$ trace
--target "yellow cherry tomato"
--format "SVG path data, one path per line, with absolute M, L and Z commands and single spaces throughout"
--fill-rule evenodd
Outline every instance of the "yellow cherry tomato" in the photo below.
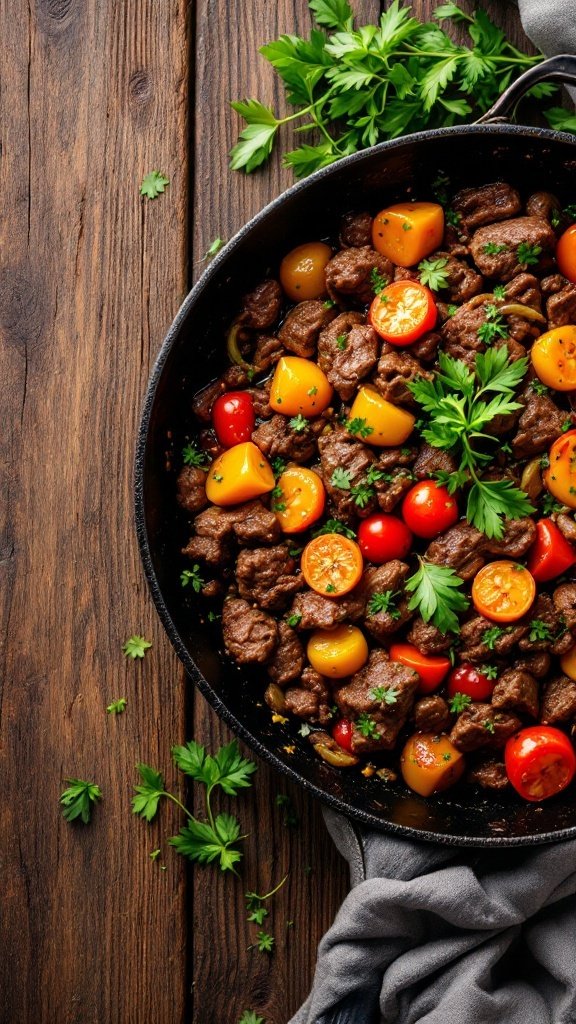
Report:
M 576 508 L 576 430 L 570 430 L 555 441 L 551 447 L 549 454 L 549 467 L 544 470 L 543 477 L 545 485 L 549 491 L 559 502 L 572 508 Z
M 563 673 L 571 679 L 576 680 L 576 645 L 567 651 L 560 659 L 560 665 Z
M 520 563 L 505 559 L 489 563 L 477 573 L 472 584 L 471 595 L 476 610 L 485 617 L 493 621 L 506 623 L 516 621 L 528 612 L 536 596 L 536 583 L 531 573 Z
M 281 358 L 277 363 L 270 391 L 269 404 L 277 412 L 290 416 L 302 415 L 306 417 L 315 417 L 327 408 L 332 398 L 333 389 L 325 375 L 318 365 L 310 360 L 295 356 L 287 356 Z
M 278 492 L 274 499 L 273 508 L 282 528 L 285 533 L 296 533 L 305 530 L 320 517 L 324 509 L 325 501 L 325 491 L 323 483 L 319 475 L 312 470 L 299 466 L 289 466 L 280 476 L 277 484 Z
M 316 671 L 325 676 L 338 679 L 351 675 L 363 667 L 368 658 L 368 644 L 360 629 L 351 625 L 341 625 L 332 629 L 315 631 L 310 637 L 307 647 L 307 655 L 311 665 Z
M 274 473 L 266 459 L 257 446 L 250 441 L 231 447 L 215 460 L 209 469 L 206 484 L 206 495 L 211 503 L 221 506 L 234 505 L 254 498 L 273 490 L 275 483 Z
M 560 273 L 573 282 L 576 282 L 576 224 L 568 228 L 562 235 L 558 241 L 556 248 L 556 259 Z
M 398 266 L 407 267 L 415 265 L 441 245 L 444 232 L 444 215 L 442 207 L 438 204 L 426 202 L 399 203 L 382 210 L 374 219 L 372 233 L 374 248 Z
M 384 399 L 373 386 L 363 386 L 359 390 L 351 408 L 348 428 L 350 432 L 358 434 L 371 445 L 386 447 L 393 447 L 403 444 L 413 431 L 415 420 L 414 415 Z M 363 421 L 358 423 L 358 429 L 354 431 L 355 421 Z
M 445 734 L 415 734 L 407 742 L 403 750 L 400 761 L 401 771 L 405 782 L 412 790 L 425 797 L 443 791 L 455 783 L 462 776 L 465 766 L 465 761 L 461 752 L 454 746 Z
M 295 302 L 318 298 L 326 293 L 325 268 L 332 256 L 332 250 L 327 244 L 319 242 L 311 242 L 300 245 L 287 254 L 282 261 L 280 269 L 280 281 L 287 296 Z
M 576 389 L 576 325 L 567 325 L 549 331 L 537 338 L 532 347 L 531 356 L 533 367 L 540 380 L 547 386 L 560 391 L 570 391 Z

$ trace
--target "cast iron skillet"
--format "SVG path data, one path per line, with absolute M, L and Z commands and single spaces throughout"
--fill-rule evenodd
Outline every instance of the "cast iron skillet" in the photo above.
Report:
M 338 771 L 321 761 L 291 722 L 286 726 L 272 724 L 269 710 L 262 702 L 263 687 L 257 676 L 236 666 L 221 652 L 218 628 L 199 620 L 200 603 L 180 587 L 179 576 L 186 564 L 179 553 L 190 532 L 175 503 L 175 479 L 185 435 L 194 429 L 190 397 L 226 367 L 224 337 L 245 292 L 266 275 L 276 275 L 281 257 L 297 243 L 333 235 L 344 211 L 367 208 L 374 212 L 409 193 L 416 198 L 431 199 L 430 184 L 440 171 L 449 174 L 454 189 L 501 179 L 513 183 L 525 197 L 534 189 L 553 190 L 563 202 L 573 201 L 576 164 L 576 139 L 564 133 L 500 123 L 530 86 L 543 78 L 576 83 L 576 56 L 554 57 L 526 73 L 498 102 L 485 118 L 489 123 L 422 132 L 352 155 L 296 184 L 257 215 L 225 246 L 184 302 L 168 332 L 152 374 L 144 405 L 136 455 L 136 523 L 144 568 L 160 618 L 188 674 L 223 719 L 258 755 L 334 808 L 370 826 L 416 839 L 468 846 L 515 846 L 537 844 L 576 836 L 576 794 L 574 789 L 539 806 L 493 795 L 485 797 L 468 789 L 425 801 L 400 785 L 390 789 L 355 772 Z

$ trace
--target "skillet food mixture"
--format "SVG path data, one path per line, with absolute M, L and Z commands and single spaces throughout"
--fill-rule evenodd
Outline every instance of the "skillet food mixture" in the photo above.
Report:
M 407 786 L 426 797 L 464 780 L 490 790 L 516 790 L 525 800 L 540 801 L 567 787 L 575 775 L 576 663 L 576 377 L 576 229 L 574 211 L 544 191 L 523 199 L 509 183 L 495 182 L 448 197 L 446 179 L 438 180 L 434 202 L 407 202 L 343 217 L 337 245 L 315 240 L 286 253 L 275 277 L 262 281 L 245 297 L 228 335 L 229 370 L 194 397 L 194 439 L 185 445 L 178 483 L 178 503 L 190 516 L 193 533 L 183 553 L 191 560 L 181 579 L 210 602 L 207 619 L 220 621 L 225 649 L 238 664 L 261 667 L 266 700 L 278 722 L 293 714 L 319 756 L 329 763 L 393 782 L 400 772 Z

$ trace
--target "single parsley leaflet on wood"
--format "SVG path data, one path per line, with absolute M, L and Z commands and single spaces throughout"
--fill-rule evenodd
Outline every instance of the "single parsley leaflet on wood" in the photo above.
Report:
M 68 788 L 61 793 L 59 800 L 65 820 L 69 822 L 80 818 L 84 824 L 88 824 L 91 818 L 92 806 L 102 799 L 102 792 L 99 786 L 95 783 L 75 778 L 69 778 L 65 780 L 68 784 Z
M 161 171 L 154 170 L 145 175 L 140 186 L 140 191 L 141 195 L 151 200 L 156 198 L 165 191 L 165 187 L 170 184 L 169 180 Z
M 134 659 L 144 659 L 146 651 L 152 647 L 152 643 L 143 637 L 138 635 L 135 635 L 128 638 L 122 646 L 122 650 L 125 655 Z

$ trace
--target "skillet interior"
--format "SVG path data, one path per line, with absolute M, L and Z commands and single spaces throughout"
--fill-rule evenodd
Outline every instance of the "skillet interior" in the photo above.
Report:
M 575 200 L 572 184 L 576 167 L 576 141 L 572 136 L 538 129 L 494 125 L 447 129 L 415 135 L 352 156 L 300 183 L 267 207 L 224 248 L 185 301 L 169 331 L 152 374 L 141 423 L 136 462 L 136 509 L 137 529 L 145 571 L 163 624 L 190 676 L 215 709 L 258 754 L 329 804 L 368 825 L 421 839 L 469 845 L 528 845 L 576 836 L 576 792 L 574 788 L 539 806 L 491 794 L 487 798 L 464 786 L 454 794 L 425 800 L 402 787 L 387 788 L 378 780 L 331 768 L 315 755 L 307 740 L 299 737 L 293 720 L 286 726 L 272 724 L 269 709 L 262 704 L 262 683 L 219 653 L 219 628 L 198 623 L 199 604 L 180 587 L 179 576 L 185 565 L 180 552 L 189 532 L 177 511 L 174 483 L 177 470 L 169 469 L 171 451 L 179 453 L 185 436 L 193 427 L 190 397 L 226 367 L 224 335 L 239 305 L 241 295 L 268 273 L 276 274 L 281 257 L 297 243 L 334 234 L 341 214 L 351 209 L 378 209 L 411 193 L 414 198 L 431 199 L 430 184 L 439 172 L 448 174 L 454 189 L 501 179 L 512 182 L 525 198 L 532 189 L 553 190 L 564 203 Z M 295 746 L 291 755 L 282 749 L 287 745 Z

